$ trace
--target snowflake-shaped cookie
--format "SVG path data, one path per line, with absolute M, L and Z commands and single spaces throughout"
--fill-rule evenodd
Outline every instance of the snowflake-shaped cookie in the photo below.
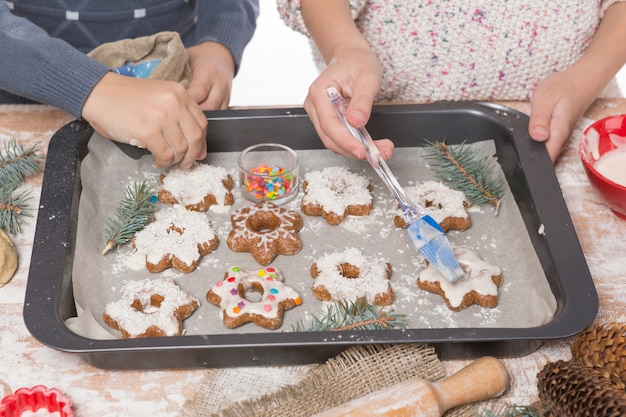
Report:
M 232 229 L 226 242 L 231 250 L 238 252 L 249 252 L 260 265 L 269 265 L 277 255 L 292 255 L 298 253 L 303 246 L 297 232 L 302 228 L 303 224 L 302 218 L 297 212 L 280 207 L 268 201 L 261 201 L 255 205 L 234 211 L 231 215 Z

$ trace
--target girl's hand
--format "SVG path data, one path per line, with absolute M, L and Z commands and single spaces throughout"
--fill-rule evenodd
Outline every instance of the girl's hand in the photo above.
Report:
M 334 86 L 350 102 L 346 111 L 346 118 L 349 124 L 356 128 L 364 127 L 370 117 L 373 103 L 380 86 L 380 68 L 376 57 L 367 46 L 366 48 L 349 48 L 344 50 L 334 58 L 328 66 L 312 84 L 305 100 L 304 106 L 321 140 L 327 148 L 338 154 L 352 158 L 361 159 L 365 158 L 365 151 L 363 147 L 346 129 L 336 115 L 327 93 L 327 87 Z M 387 139 L 382 139 L 376 141 L 382 156 L 386 159 L 391 156 L 394 146 L 393 142 Z

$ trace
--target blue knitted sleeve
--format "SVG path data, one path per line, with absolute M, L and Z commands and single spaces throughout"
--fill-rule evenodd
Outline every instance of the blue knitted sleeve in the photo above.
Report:
M 0 74 L 0 88 L 42 103 L 49 104 L 62 109 L 79 118 L 84 102 L 94 86 L 110 68 L 88 57 L 65 42 L 51 37 L 44 31 L 27 20 L 13 15 L 4 1 L 0 3 Z

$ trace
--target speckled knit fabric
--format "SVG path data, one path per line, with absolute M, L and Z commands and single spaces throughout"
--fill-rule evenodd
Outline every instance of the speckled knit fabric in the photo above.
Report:
M 350 0 L 353 18 L 379 59 L 383 70 L 381 91 L 377 100 L 430 102 L 436 101 L 487 100 L 528 100 L 539 81 L 550 73 L 567 68 L 577 60 L 588 45 L 606 9 L 618 0 L 491 0 L 487 1 L 443 0 Z M 279 13 L 287 25 L 307 35 L 300 11 L 300 0 L 277 0 Z M 319 54 L 315 53 L 318 63 L 323 67 Z

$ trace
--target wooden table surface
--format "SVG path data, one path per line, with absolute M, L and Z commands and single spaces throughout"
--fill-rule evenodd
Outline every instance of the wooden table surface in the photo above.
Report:
M 194 392 L 193 387 L 205 378 L 208 371 L 204 369 L 141 371 L 110 371 L 94 368 L 75 355 L 54 350 L 43 345 L 30 335 L 23 322 L 22 312 L 36 220 L 36 214 L 28 219 L 21 233 L 12 237 L 19 254 L 19 268 L 13 279 L 0 290 L 0 398 L 22 387 L 29 387 L 39 384 L 58 388 L 71 397 L 77 416 L 85 417 L 124 416 L 177 416 L 187 400 Z M 613 215 L 590 187 L 583 170 L 573 139 L 555 167 L 567 205 L 599 295 L 600 307 L 597 321 L 626 321 L 626 257 L 624 253 L 626 245 L 626 222 Z M 18 139 L 26 145 L 40 143 L 45 151 L 48 141 L 57 130 L 73 118 L 67 114 L 47 106 L 18 106 L 0 105 L 0 142 Z M 498 401 L 486 404 L 491 408 L 507 403 L 521 405 L 530 404 L 537 399 L 536 375 L 547 361 L 570 358 L 571 339 L 547 342 L 535 352 L 520 358 L 504 359 L 512 378 L 511 387 Z M 594 120 L 613 113 L 626 113 L 626 99 L 598 100 L 579 123 L 577 132 Z M 42 179 L 41 174 L 28 179 L 24 187 L 33 192 L 29 207 L 37 208 Z M 526 113 L 530 110 L 527 102 L 505 102 L 504 104 Z M 446 361 L 445 366 L 452 373 L 465 365 L 466 361 Z

